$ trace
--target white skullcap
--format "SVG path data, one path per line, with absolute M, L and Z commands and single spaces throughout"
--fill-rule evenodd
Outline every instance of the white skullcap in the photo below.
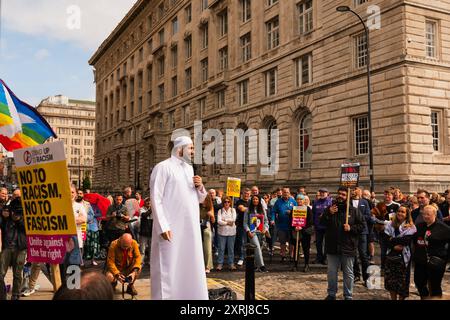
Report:
M 175 149 L 183 146 L 193 144 L 193 143 L 190 137 L 184 136 L 180 136 L 174 140 L 174 147 Z

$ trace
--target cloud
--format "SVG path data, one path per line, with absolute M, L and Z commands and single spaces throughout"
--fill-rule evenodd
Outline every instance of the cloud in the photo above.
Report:
M 32 1 L 26 0 L 5 1 L 2 14 L 5 21 L 3 24 L 6 30 L 10 30 L 35 36 L 45 36 L 51 39 L 70 42 L 85 50 L 91 51 L 95 51 L 113 30 L 134 4 L 136 0 L 59 0 L 36 0 Z
M 50 52 L 48 50 L 44 49 L 41 49 L 37 51 L 34 56 L 36 60 L 40 61 L 44 60 L 50 56 Z

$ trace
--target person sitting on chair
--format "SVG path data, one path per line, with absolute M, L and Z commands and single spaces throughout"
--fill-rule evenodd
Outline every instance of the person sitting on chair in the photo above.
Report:
M 112 242 L 109 248 L 107 260 L 106 277 L 115 289 L 118 281 L 123 284 L 128 283 L 127 291 L 125 292 L 133 296 L 137 295 L 137 291 L 134 287 L 134 283 L 138 276 L 141 270 L 141 256 L 138 244 L 135 239 L 133 241 L 131 234 L 125 233 L 118 239 Z

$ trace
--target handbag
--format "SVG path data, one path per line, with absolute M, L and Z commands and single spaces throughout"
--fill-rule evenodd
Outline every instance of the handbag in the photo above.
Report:
M 404 263 L 403 257 L 402 253 L 395 253 L 393 249 L 390 254 L 386 256 L 386 262 L 388 262 L 390 264 L 397 264 Z
M 427 264 L 428 268 L 435 270 L 439 270 L 440 271 L 445 270 L 446 265 L 446 261 L 443 259 L 439 257 L 435 256 L 428 256 L 427 254 Z

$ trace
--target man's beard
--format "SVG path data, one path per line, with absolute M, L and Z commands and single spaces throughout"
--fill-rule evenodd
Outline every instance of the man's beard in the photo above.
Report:
M 78 202 L 82 202 L 83 198 L 84 197 L 79 196 L 75 198 L 75 201 Z

